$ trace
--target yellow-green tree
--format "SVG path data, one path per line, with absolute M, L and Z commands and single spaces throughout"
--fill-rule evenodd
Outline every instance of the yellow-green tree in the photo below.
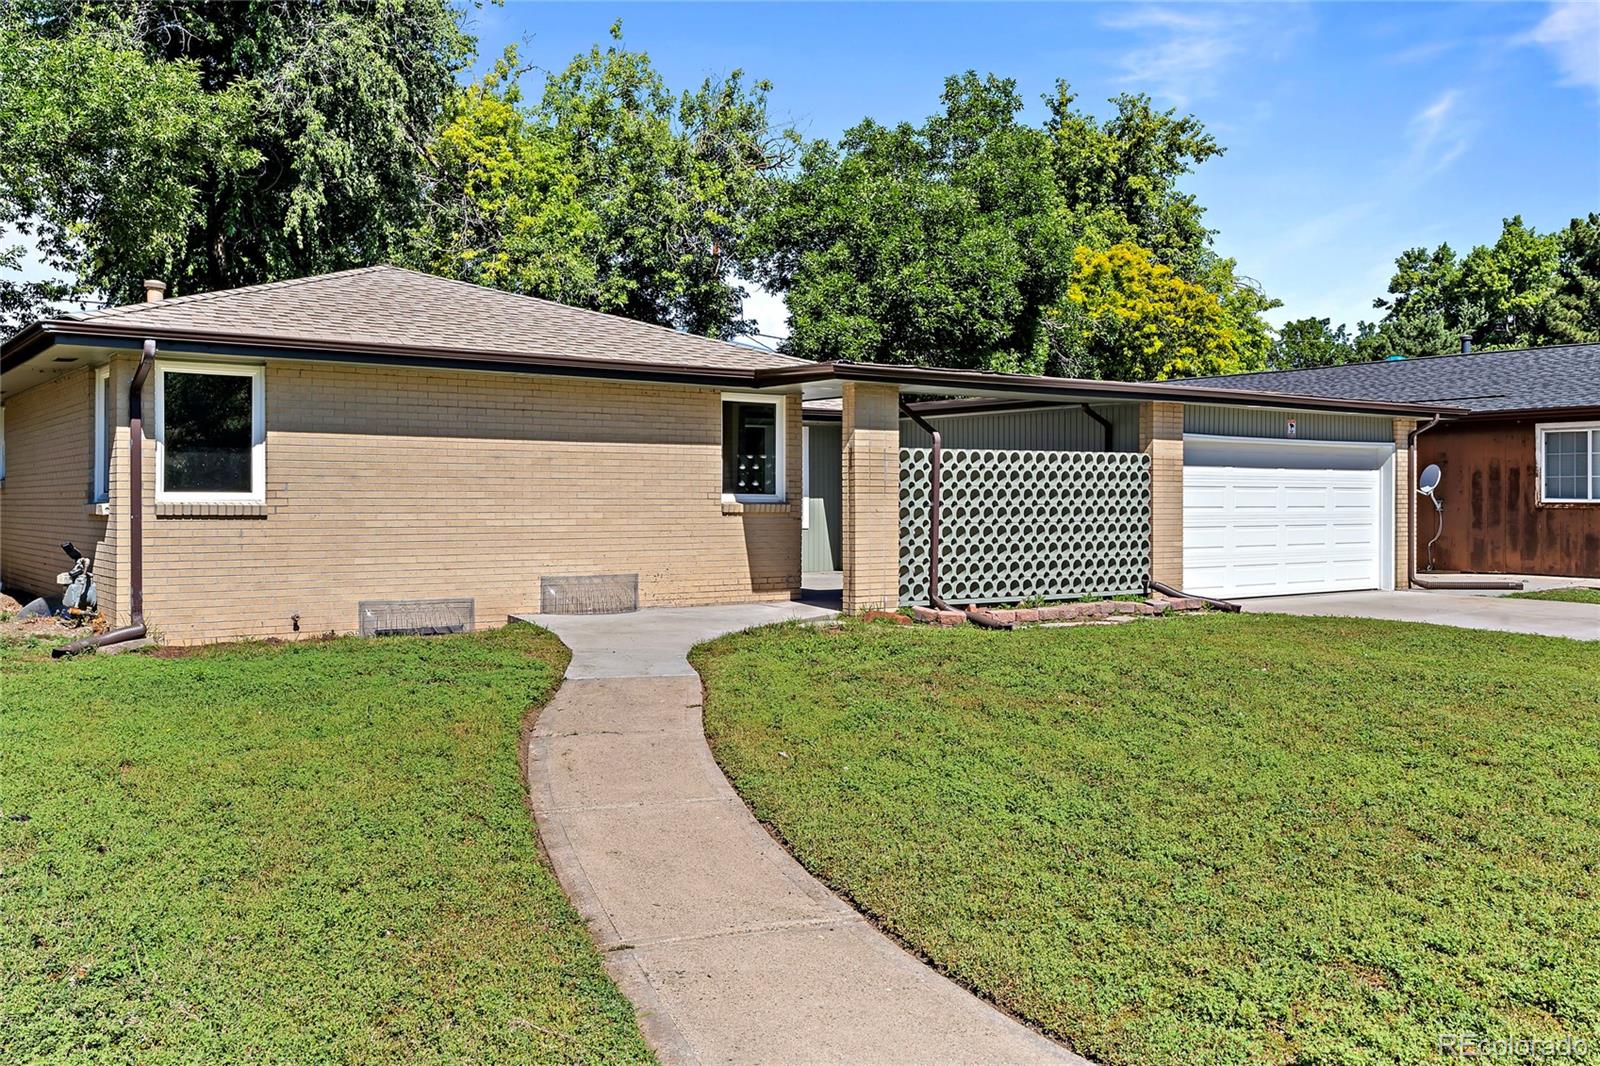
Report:
M 1053 362 L 1068 372 L 1091 369 L 1104 379 L 1151 380 L 1231 373 L 1262 368 L 1265 362 L 1265 327 L 1241 326 L 1215 292 L 1179 276 L 1172 268 L 1155 261 L 1149 249 L 1122 242 L 1103 251 L 1080 245 L 1073 254 L 1074 269 L 1063 300 L 1046 319 Z

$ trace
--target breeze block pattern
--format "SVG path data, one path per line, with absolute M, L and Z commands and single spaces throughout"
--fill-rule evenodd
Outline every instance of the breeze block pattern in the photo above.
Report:
M 943 454 L 943 495 L 940 591 L 947 603 L 988 604 L 1143 593 L 1150 574 L 1151 457 L 1141 453 L 946 449 Z M 931 449 L 907 448 L 900 451 L 900 545 L 899 592 L 901 604 L 928 603 Z

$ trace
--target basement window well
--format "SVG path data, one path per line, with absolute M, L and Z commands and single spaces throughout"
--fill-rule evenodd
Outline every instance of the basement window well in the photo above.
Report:
M 783 472 L 785 468 L 783 449 L 784 401 L 782 397 L 724 395 L 722 402 L 722 494 L 724 500 L 746 503 L 784 502 Z
M 156 368 L 155 425 L 157 460 L 157 500 L 176 502 L 263 502 L 265 485 L 264 368 L 259 366 L 158 363 Z

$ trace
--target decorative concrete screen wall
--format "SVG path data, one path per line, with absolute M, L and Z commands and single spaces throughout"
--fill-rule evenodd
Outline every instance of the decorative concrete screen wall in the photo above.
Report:
M 1004 603 L 1144 592 L 1150 565 L 1150 458 L 1140 453 L 1059 451 L 1009 451 L 946 448 L 942 468 L 941 595 L 949 603 Z M 900 603 L 928 602 L 928 564 L 930 448 L 903 448 L 900 453 Z

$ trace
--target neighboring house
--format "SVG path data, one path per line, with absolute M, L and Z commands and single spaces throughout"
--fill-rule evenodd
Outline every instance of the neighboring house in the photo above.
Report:
M 105 613 L 123 624 L 140 598 L 151 630 L 172 643 L 497 623 L 513 612 L 779 599 L 800 592 L 807 450 L 802 403 L 839 400 L 823 471 L 837 487 L 831 528 L 848 611 L 926 598 L 916 555 L 927 547 L 916 517 L 928 455 L 901 426 L 899 396 L 962 397 L 961 414 L 925 408 L 951 426 L 952 448 L 988 441 L 1014 448 L 972 400 L 1036 409 L 1014 424 L 1057 433 L 1034 451 L 958 457 L 949 464 L 951 492 L 970 476 L 993 502 L 947 508 L 945 590 L 972 600 L 1091 595 L 1150 577 L 1227 594 L 1403 585 L 1410 498 L 1406 434 L 1440 406 L 871 365 L 813 363 L 391 267 L 379 267 L 167 300 L 152 282 L 149 302 L 35 323 L 7 341 L 0 359 L 4 475 L 0 485 L 0 580 L 9 588 L 50 593 L 68 539 L 93 555 Z
M 1418 470 L 1437 463 L 1443 475 L 1436 494 L 1444 506 L 1442 531 L 1432 551 L 1437 569 L 1445 571 L 1600 577 L 1600 343 L 1531 348 L 1199 379 L 1181 383 L 1211 389 L 1274 390 L 1327 396 L 1456 405 L 1467 412 L 1424 430 L 1417 440 Z M 1419 518 L 1418 568 L 1428 564 L 1427 544 L 1437 530 L 1433 508 L 1424 503 Z

